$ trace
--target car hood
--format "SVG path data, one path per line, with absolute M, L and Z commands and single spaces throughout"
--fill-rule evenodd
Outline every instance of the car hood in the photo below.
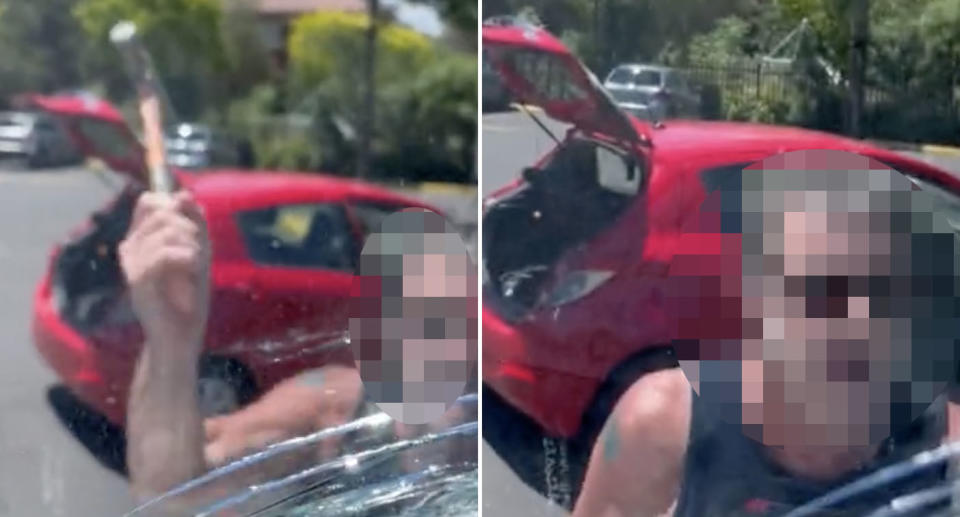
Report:
M 27 95 L 18 101 L 34 109 L 43 110 L 63 121 L 66 129 L 77 148 L 87 157 L 99 159 L 113 170 L 143 184 L 147 184 L 148 178 L 145 163 L 145 150 L 133 131 L 126 122 L 119 110 L 107 101 L 87 95 Z
M 583 132 L 603 134 L 621 141 L 630 149 L 638 144 L 650 145 L 649 126 L 645 123 L 634 120 L 621 109 L 592 73 L 554 36 L 537 27 L 513 25 L 509 26 L 489 25 L 482 28 L 482 44 L 492 63 L 515 98 L 525 103 L 539 106 L 552 118 L 572 124 Z

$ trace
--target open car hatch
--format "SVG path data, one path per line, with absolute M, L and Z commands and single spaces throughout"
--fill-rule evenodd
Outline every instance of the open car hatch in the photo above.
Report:
M 144 158 L 144 148 L 119 111 L 108 102 L 91 96 L 77 95 L 58 95 L 52 96 L 30 95 L 20 101 L 28 107 L 45 111 L 62 121 L 75 145 L 86 157 L 99 159 L 115 172 L 121 173 L 142 184 L 147 185 L 147 174 Z
M 540 28 L 516 24 L 512 25 L 487 25 L 482 28 L 482 44 L 492 63 L 515 98 L 522 102 L 539 106 L 552 118 L 572 124 L 583 131 L 602 134 L 627 143 L 650 146 L 649 134 L 642 126 L 643 122 L 635 121 L 622 111 L 596 78 L 559 40 Z

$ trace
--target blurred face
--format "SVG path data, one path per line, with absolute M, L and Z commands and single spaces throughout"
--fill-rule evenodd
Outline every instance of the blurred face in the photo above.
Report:
M 903 241 L 890 234 L 885 218 L 876 218 L 872 225 L 868 212 L 845 212 L 840 204 L 847 201 L 838 196 L 836 210 L 824 209 L 827 191 L 801 192 L 777 192 L 765 197 L 765 213 L 775 230 L 763 232 L 762 241 L 770 271 L 763 271 L 763 260 L 745 260 L 743 283 L 743 318 L 761 322 L 761 336 L 743 340 L 741 397 L 744 403 L 743 424 L 763 425 L 763 441 L 769 445 L 866 446 L 889 435 L 890 384 L 894 372 L 910 375 L 910 319 L 871 315 L 870 307 L 884 302 L 878 297 L 891 297 L 906 300 L 910 293 L 891 271 L 892 242 Z M 797 206 L 797 211 L 775 212 L 776 206 Z
M 437 214 L 417 210 L 397 213 L 385 219 L 379 233 L 372 234 L 365 245 L 353 291 L 350 325 L 352 348 L 369 398 L 392 417 L 406 424 L 425 424 L 439 419 L 463 391 L 473 371 L 477 355 L 476 335 L 477 321 L 476 273 L 461 239 L 450 224 Z
M 953 341 L 918 337 L 915 321 L 943 329 L 956 319 L 931 304 L 934 285 L 953 286 L 953 275 L 938 276 L 932 267 L 919 277 L 915 262 L 934 264 L 927 248 L 918 245 L 914 233 L 926 234 L 946 245 L 938 248 L 952 265 L 953 235 L 943 219 L 934 216 L 928 194 L 911 190 L 911 183 L 896 171 L 871 169 L 866 159 L 839 153 L 840 165 L 821 164 L 821 170 L 809 170 L 816 160 L 794 154 L 743 172 L 740 304 L 743 334 L 737 351 L 709 355 L 717 360 L 682 361 L 688 377 L 706 401 L 716 400 L 727 404 L 739 398 L 738 416 L 746 434 L 768 445 L 786 448 L 869 448 L 893 433 L 892 412 L 901 411 L 915 417 L 940 393 L 953 367 L 934 372 L 929 364 L 953 365 Z M 729 341 L 705 341 L 700 344 L 701 352 L 731 347 Z M 725 401 L 709 393 L 718 384 L 728 396 Z M 910 211 L 928 216 L 907 218 Z

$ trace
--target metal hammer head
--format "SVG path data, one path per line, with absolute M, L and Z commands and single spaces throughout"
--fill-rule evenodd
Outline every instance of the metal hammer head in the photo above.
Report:
M 116 45 L 122 45 L 133 41 L 137 36 L 137 27 L 132 21 L 120 21 L 110 30 L 110 41 Z
M 150 57 L 139 38 L 136 25 L 129 21 L 121 21 L 110 30 L 110 39 L 122 55 L 129 72 L 138 87 L 152 85 L 154 78 Z

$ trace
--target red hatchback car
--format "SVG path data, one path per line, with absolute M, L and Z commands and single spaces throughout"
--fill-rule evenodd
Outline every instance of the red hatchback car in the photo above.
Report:
M 799 150 L 841 150 L 866 156 L 916 179 L 922 187 L 933 188 L 954 206 L 960 205 L 960 182 L 949 173 L 921 161 L 859 141 L 803 129 L 742 123 L 670 120 L 644 122 L 620 111 L 592 74 L 556 38 L 537 28 L 518 26 L 484 26 L 482 46 L 517 99 L 540 106 L 548 116 L 573 125 L 562 141 L 534 166 L 523 171 L 522 178 L 494 193 L 484 204 L 482 350 L 485 411 L 515 412 L 513 418 L 535 426 L 542 434 L 589 446 L 619 395 L 642 373 L 678 364 L 668 344 L 668 320 L 663 288 L 684 222 L 698 211 L 706 195 L 701 173 L 719 169 L 738 169 L 777 154 Z M 710 243 L 700 243 L 706 256 Z
M 417 201 L 376 186 L 328 176 L 238 171 L 212 171 L 201 174 L 173 171 L 184 189 L 190 190 L 205 211 L 213 248 L 211 309 L 201 370 L 200 397 L 205 414 L 229 412 L 292 374 L 333 361 L 350 361 L 346 308 L 355 265 L 367 233 L 379 226 L 381 217 L 412 206 L 434 210 Z M 116 251 L 129 225 L 133 207 L 144 183 L 142 150 L 118 112 L 106 102 L 70 97 L 36 97 L 33 103 L 61 117 L 85 152 L 106 161 L 113 170 L 131 174 L 132 180 L 119 196 L 76 230 L 67 242 L 52 249 L 48 272 L 39 284 L 34 301 L 33 334 L 38 351 L 76 396 L 115 423 L 123 426 L 129 385 L 143 336 L 127 299 Z

